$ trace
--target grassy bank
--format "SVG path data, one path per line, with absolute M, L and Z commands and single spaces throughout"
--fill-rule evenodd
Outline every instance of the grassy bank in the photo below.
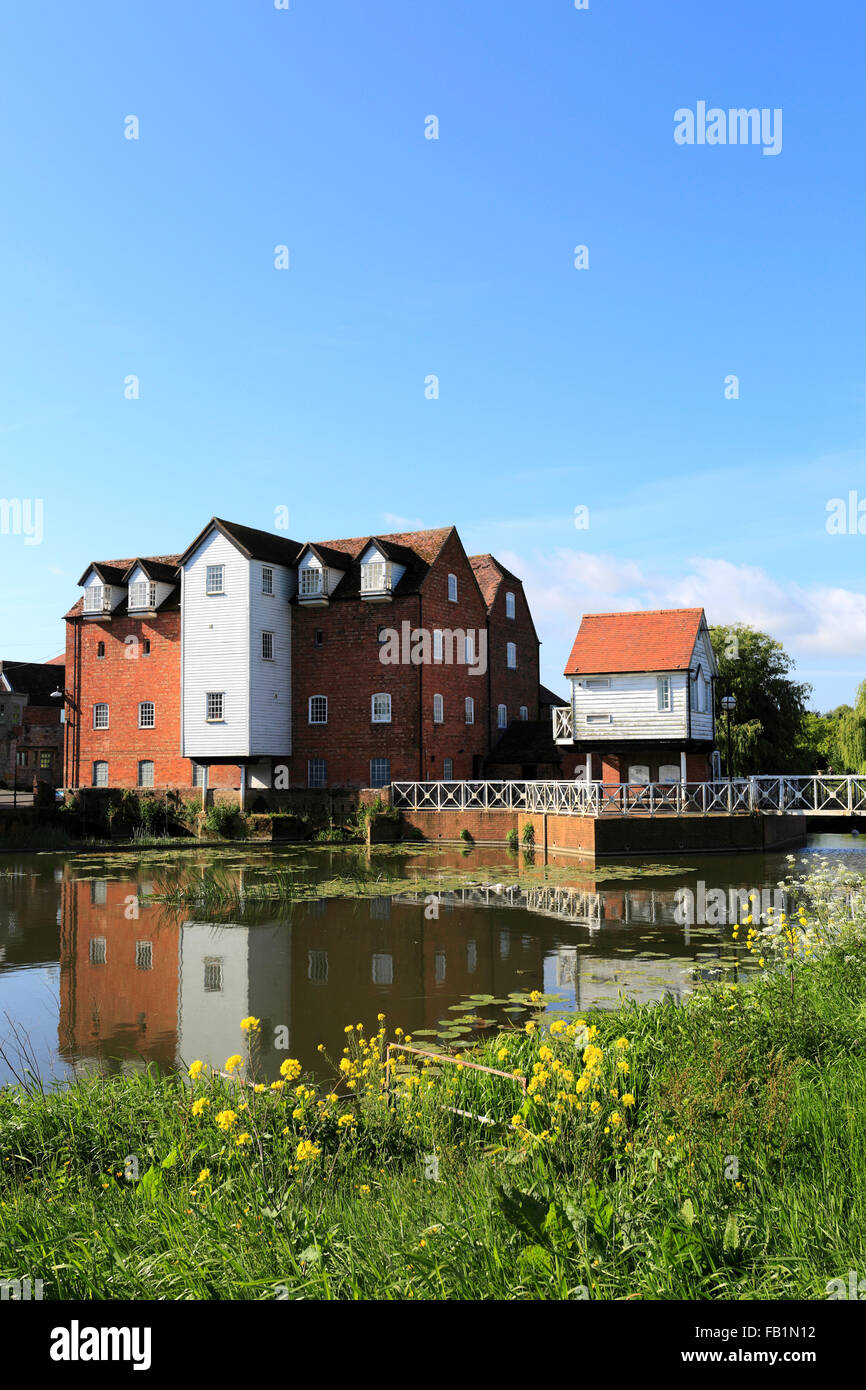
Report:
M 405 1053 L 388 1093 L 385 1086 L 386 1023 L 350 1027 L 331 1082 L 306 1081 L 289 1057 L 280 1083 L 253 1086 L 259 1033 L 250 1019 L 224 1076 L 193 1065 L 191 1077 L 90 1079 L 59 1093 L 0 1091 L 0 1276 L 42 1278 L 45 1298 L 427 1298 L 776 1299 L 825 1298 L 828 1280 L 866 1271 L 866 1062 L 866 918 L 849 896 L 864 885 L 827 871 L 797 886 L 804 912 L 792 923 L 741 925 L 765 968 L 751 987 L 705 986 L 685 1005 L 626 1006 L 617 1013 L 551 1021 L 541 996 L 526 996 L 535 1019 L 487 1038 L 470 1056 L 505 1076 Z M 478 996 L 466 1008 L 483 1011 L 490 996 Z

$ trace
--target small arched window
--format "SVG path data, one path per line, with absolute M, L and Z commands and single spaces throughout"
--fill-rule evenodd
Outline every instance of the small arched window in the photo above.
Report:
M 498 704 L 498 729 L 506 729 L 508 721 L 507 712 L 507 706 L 504 704 Z
M 474 724 L 474 698 L 468 695 L 465 699 L 465 722 L 468 726 Z
M 433 717 L 434 723 L 440 723 L 444 722 L 444 700 L 442 694 L 434 694 L 433 701 Z

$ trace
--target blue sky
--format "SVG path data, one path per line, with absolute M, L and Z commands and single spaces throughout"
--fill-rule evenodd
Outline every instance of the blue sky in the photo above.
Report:
M 0 28 L 2 338 L 0 342 L 0 496 L 44 501 L 43 543 L 0 533 L 2 656 L 45 660 L 63 648 L 63 614 L 90 559 L 181 550 L 213 513 L 270 530 L 281 505 L 298 540 L 456 523 L 469 552 L 491 550 L 525 577 L 543 644 L 542 679 L 563 691 L 561 672 L 582 611 L 702 602 L 711 622 L 753 621 L 784 641 L 822 708 L 849 699 L 866 671 L 866 535 L 828 535 L 827 502 L 855 490 L 866 501 L 862 134 L 863 4 L 732 0 L 723 6 L 595 0 L 582 12 L 569 0 L 295 0 L 282 12 L 269 0 L 152 0 L 135 6 L 107 3 L 7 7 Z M 783 150 L 674 143 L 674 112 L 697 105 L 783 109 Z M 274 269 L 275 246 L 289 246 L 290 269 Z M 575 245 L 589 247 L 589 270 L 574 269 Z M 123 138 L 126 116 L 138 116 L 140 139 Z M 439 140 L 424 139 L 426 116 L 439 117 Z M 125 400 L 124 379 L 135 374 L 141 398 Z M 589 507 L 589 529 L 574 529 L 577 505 Z M 724 398 L 728 375 L 739 377 L 739 400 Z M 439 399 L 425 399 L 425 378 L 439 377 Z

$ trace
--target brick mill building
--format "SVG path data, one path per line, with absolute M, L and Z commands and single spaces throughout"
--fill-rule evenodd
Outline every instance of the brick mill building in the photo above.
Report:
M 182 554 L 92 562 L 80 579 L 85 594 L 67 614 L 67 786 L 237 787 L 244 794 L 270 788 L 383 786 L 394 780 L 458 779 L 483 776 L 486 759 L 513 722 L 539 719 L 538 640 L 521 582 L 490 555 L 468 558 L 455 528 L 304 543 L 214 517 Z

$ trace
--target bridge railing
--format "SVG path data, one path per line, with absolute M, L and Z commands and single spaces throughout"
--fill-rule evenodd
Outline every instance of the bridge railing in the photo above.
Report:
M 818 774 L 806 776 L 757 776 L 713 782 L 639 783 L 611 783 L 557 780 L 551 781 L 466 781 L 392 782 L 392 803 L 397 808 L 417 810 L 506 810 L 584 816 L 750 814 L 827 815 L 866 814 L 866 776 L 841 776 Z

